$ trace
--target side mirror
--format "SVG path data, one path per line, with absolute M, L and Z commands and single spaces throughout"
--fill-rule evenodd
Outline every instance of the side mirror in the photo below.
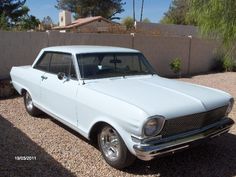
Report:
M 61 80 L 65 78 L 65 73 L 61 72 L 60 71 L 57 75 L 58 79 Z

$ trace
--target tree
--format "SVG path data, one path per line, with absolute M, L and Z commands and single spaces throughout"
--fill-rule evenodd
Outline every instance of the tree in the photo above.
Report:
M 33 30 L 37 28 L 40 23 L 39 18 L 38 20 L 35 16 L 31 15 L 27 15 L 22 18 L 21 19 L 19 22 L 19 30 L 29 30 L 33 29 Z
M 7 18 L 4 14 L 0 14 L 0 30 L 8 30 L 8 22 Z
M 196 20 L 195 22 L 194 18 L 186 18 L 189 11 L 189 7 L 188 0 L 173 0 L 171 5 L 170 6 L 168 11 L 164 14 L 164 17 L 161 21 L 161 23 L 168 24 L 174 24 L 191 25 L 196 25 Z
M 14 25 L 18 20 L 19 22 L 20 17 L 21 17 L 27 14 L 29 10 L 25 5 L 24 7 L 26 0 L 0 0 L 0 15 L 4 14 L 4 15 L 7 19 L 8 25 Z
M 141 21 L 144 23 L 151 23 L 151 21 L 147 18 L 146 18 Z
M 226 1 L 220 0 L 189 0 L 190 11 L 189 12 L 188 17 L 192 18 L 194 17 L 195 18 L 200 29 L 202 35 L 205 36 L 210 37 L 214 39 L 218 39 L 222 40 L 222 43 L 224 51 L 223 51 L 226 57 L 232 57 L 235 52 L 236 34 L 236 1 L 234 0 L 224 0 Z
M 0 0 L 0 29 L 6 30 L 10 29 L 19 30 L 26 30 L 35 29 L 37 28 L 39 24 L 39 20 L 34 16 L 28 14 L 28 12 L 31 10 L 26 6 L 24 5 L 26 1 L 27 0 Z
M 133 0 L 133 21 L 136 21 L 135 8 L 135 0 Z
M 142 0 L 141 11 L 140 18 L 140 22 L 144 21 L 143 20 L 143 18 L 142 20 L 143 16 L 144 4 L 144 0 Z
M 121 2 L 123 1 L 121 0 L 105 0 L 107 1 L 101 0 L 57 0 L 57 3 L 56 8 L 60 9 L 67 10 L 74 13 L 77 18 L 80 17 L 97 16 L 101 16 L 105 18 L 113 20 L 114 19 L 120 19 L 119 17 L 115 17 L 115 15 L 122 13 L 124 10 L 122 6 L 126 3 Z
M 134 28 L 134 21 L 132 17 L 129 16 L 127 17 L 122 20 L 122 24 L 125 25 L 127 30 L 130 30 Z
M 41 23 L 44 29 L 47 30 L 51 29 L 53 25 L 53 22 L 50 16 L 45 16 L 47 17 L 44 17 Z

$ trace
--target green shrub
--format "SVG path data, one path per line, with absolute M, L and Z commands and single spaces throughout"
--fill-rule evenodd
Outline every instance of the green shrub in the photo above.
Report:
M 122 21 L 122 23 L 125 27 L 126 26 L 127 31 L 128 30 L 132 30 L 134 27 L 134 21 L 132 17 L 128 16 L 129 17 L 125 17 Z
M 170 64 L 170 67 L 172 71 L 176 74 L 179 74 L 180 76 L 181 70 L 181 59 L 180 58 L 176 58 L 172 60 Z
M 233 71 L 233 70 L 235 66 L 235 62 L 233 58 L 231 57 L 225 56 L 223 59 L 223 67 L 226 72 L 229 71 L 229 72 Z
M 213 67 L 213 71 L 223 72 L 225 71 L 227 72 L 236 71 L 236 65 L 235 61 L 232 57 L 225 55 L 226 56 L 221 56 L 218 58 L 217 58 Z

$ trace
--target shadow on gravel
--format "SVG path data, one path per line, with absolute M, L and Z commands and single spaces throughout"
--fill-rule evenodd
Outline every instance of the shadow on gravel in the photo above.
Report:
M 82 140 L 88 144 L 93 145 L 92 142 L 91 142 L 80 134 L 71 128 L 64 124 L 60 122 L 54 118 L 49 115 L 45 113 L 42 113 L 42 115 L 37 116 L 42 119 L 49 119 L 54 123 L 61 127 L 75 136 Z M 94 147 L 96 148 L 95 145 Z
M 236 136 L 229 133 L 216 138 L 209 142 L 205 144 L 196 147 L 192 149 L 187 150 L 168 156 L 164 156 L 147 162 L 139 160 L 136 160 L 134 164 L 128 168 L 123 171 L 133 175 L 141 176 L 142 175 L 153 175 L 163 177 L 171 177 L 175 176 L 188 177 L 204 176 L 205 177 L 231 177 L 236 176 Z M 65 129 L 85 142 L 97 148 L 97 147 L 78 133 L 65 125 L 45 114 L 44 117 L 50 119 L 59 126 Z
M 0 96 L 0 101 L 3 100 L 14 99 L 20 97 L 22 97 L 17 93 L 13 94 L 14 95 L 4 97 Z
M 74 177 L 75 175 L 70 172 L 66 169 L 52 157 L 39 146 L 35 143 L 25 134 L 15 127 L 10 122 L 5 119 L 0 115 L 0 176 L 44 176 L 48 177 L 55 176 L 59 176 Z M 19 156 L 29 156 L 36 157 L 36 160 L 14 160 Z
M 211 141 L 207 144 L 196 147 L 194 149 L 190 149 L 186 151 L 180 152 L 171 156 L 167 156 L 147 162 L 137 160 L 134 165 L 125 170 L 128 173 L 136 175 L 156 175 L 162 177 L 170 177 L 174 176 L 189 177 L 201 176 L 208 177 L 231 177 L 236 175 L 236 136 L 228 133 Z

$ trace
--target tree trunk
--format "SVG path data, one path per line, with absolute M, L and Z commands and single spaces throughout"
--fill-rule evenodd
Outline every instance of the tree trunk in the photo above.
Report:
M 133 0 L 133 21 L 135 22 L 136 21 L 135 12 L 135 0 Z
M 144 0 L 142 0 L 141 13 L 140 17 L 140 21 L 141 23 L 143 19 L 141 18 L 143 18 L 143 14 L 144 4 Z

